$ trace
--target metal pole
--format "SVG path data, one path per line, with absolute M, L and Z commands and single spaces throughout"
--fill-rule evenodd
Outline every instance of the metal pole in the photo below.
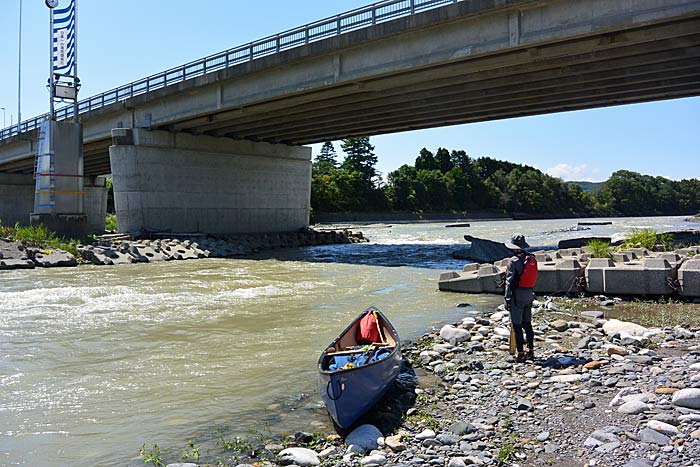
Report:
M 18 121 L 18 134 L 20 131 L 19 125 L 21 121 L 21 57 L 22 25 L 22 0 L 19 0 L 19 29 L 18 52 Z
M 49 36 L 49 62 L 50 66 L 49 69 L 50 74 L 49 81 L 50 107 L 49 120 L 55 120 L 54 93 L 55 84 L 54 69 L 53 58 L 54 54 L 53 47 L 53 39 L 54 31 L 53 33 L 54 14 L 53 9 L 50 9 Z
M 78 100 L 78 89 L 79 85 L 78 72 L 78 0 L 75 0 L 75 8 L 74 13 L 75 17 L 74 34 L 74 85 L 75 89 L 74 112 L 74 119 L 75 123 L 79 123 Z
M 3 106 L 2 108 L 0 108 L 3 112 L 3 130 L 6 126 L 6 122 L 5 118 L 6 110 Z

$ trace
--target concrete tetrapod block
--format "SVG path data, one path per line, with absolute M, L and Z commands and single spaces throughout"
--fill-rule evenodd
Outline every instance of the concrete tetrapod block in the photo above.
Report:
M 641 262 L 637 262 L 619 265 L 614 268 L 609 268 L 604 270 L 605 293 L 627 295 L 661 295 L 670 294 L 674 291 L 668 285 L 668 280 L 675 280 L 677 272 L 666 260 L 660 259 L 648 258 Z
M 538 262 L 539 263 L 544 263 L 553 261 L 553 259 L 549 253 L 545 252 L 537 252 L 533 254 Z
M 678 279 L 681 286 L 680 294 L 684 296 L 693 297 L 700 297 L 700 258 L 698 259 L 692 259 L 685 262 L 678 271 Z
M 620 252 L 618 253 L 613 253 L 613 260 L 617 263 L 626 263 L 631 261 L 635 259 L 634 254 L 629 252 L 623 253 L 624 252 Z
M 482 291 L 488 293 L 500 294 L 504 293 L 505 268 L 499 267 L 492 265 L 482 265 L 477 273 Z
M 546 263 L 539 267 L 539 275 L 534 290 L 538 293 L 563 293 L 578 292 L 581 288 L 579 280 L 584 274 L 584 269 L 578 261 L 574 259 L 568 259 L 550 263 Z
M 446 291 L 468 293 L 481 293 L 482 289 L 477 270 L 460 274 L 456 272 L 450 272 L 441 274 L 439 282 L 439 291 Z
M 613 260 L 606 258 L 592 258 L 585 270 L 586 286 L 586 290 L 591 293 L 605 293 L 605 285 L 604 274 L 606 269 L 615 267 Z

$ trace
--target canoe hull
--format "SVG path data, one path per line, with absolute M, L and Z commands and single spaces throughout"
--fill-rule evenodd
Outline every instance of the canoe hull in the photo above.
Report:
M 350 428 L 356 421 L 370 410 L 381 398 L 392 385 L 400 370 L 402 363 L 402 355 L 399 348 L 398 335 L 385 317 L 381 315 L 382 319 L 392 331 L 396 344 L 389 355 L 385 358 L 369 364 L 351 369 L 330 371 L 322 369 L 322 362 L 326 355 L 325 351 L 319 360 L 319 388 L 323 402 L 326 406 L 331 417 L 337 426 L 344 429 Z M 350 325 L 348 329 L 369 311 L 367 309 Z M 369 309 L 373 312 L 380 313 L 374 309 Z

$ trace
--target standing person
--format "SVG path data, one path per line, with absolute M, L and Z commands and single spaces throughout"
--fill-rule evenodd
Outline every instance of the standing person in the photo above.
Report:
M 516 362 L 523 363 L 527 360 L 534 361 L 534 331 L 532 325 L 532 303 L 534 299 L 534 287 L 538 273 L 537 262 L 533 255 L 526 252 L 521 245 L 526 245 L 523 235 L 515 234 L 511 237 L 511 242 L 504 243 L 506 247 L 514 251 L 514 255 L 509 259 L 505 282 L 505 306 L 509 313 L 515 336 L 517 353 Z M 528 349 L 527 353 L 524 352 L 524 345 L 523 330 L 526 336 Z

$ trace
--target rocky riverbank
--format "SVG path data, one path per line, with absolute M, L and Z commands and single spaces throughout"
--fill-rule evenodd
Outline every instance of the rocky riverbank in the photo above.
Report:
M 508 314 L 501 309 L 488 314 L 467 310 L 462 321 L 434 330 L 403 349 L 406 360 L 412 363 L 401 374 L 390 396 L 368 418 L 369 422 L 349 434 L 344 440 L 336 436 L 321 437 L 299 432 L 282 444 L 270 443 L 259 451 L 261 456 L 222 465 L 379 466 L 436 466 L 459 467 L 467 465 L 542 466 L 616 466 L 633 467 L 700 466 L 700 328 L 686 327 L 646 328 L 635 323 L 603 319 L 603 311 L 582 311 L 566 318 L 552 310 L 559 308 L 548 302 L 540 303 L 534 314 L 537 358 L 534 363 L 514 364 L 508 354 Z
M 207 258 L 240 258 L 250 256 L 262 251 L 318 245 L 359 243 L 368 241 L 361 232 L 354 232 L 347 230 L 323 231 L 305 229 L 294 232 L 259 234 L 245 234 L 213 237 L 201 235 L 183 236 L 176 238 L 144 238 L 136 239 L 126 236 L 103 239 L 92 244 L 78 246 L 79 258 L 68 252 L 44 247 L 33 247 L 8 239 L 0 238 L 0 270 L 15 269 L 32 269 L 36 267 L 59 267 L 76 266 L 80 263 L 99 265 L 112 265 Z

